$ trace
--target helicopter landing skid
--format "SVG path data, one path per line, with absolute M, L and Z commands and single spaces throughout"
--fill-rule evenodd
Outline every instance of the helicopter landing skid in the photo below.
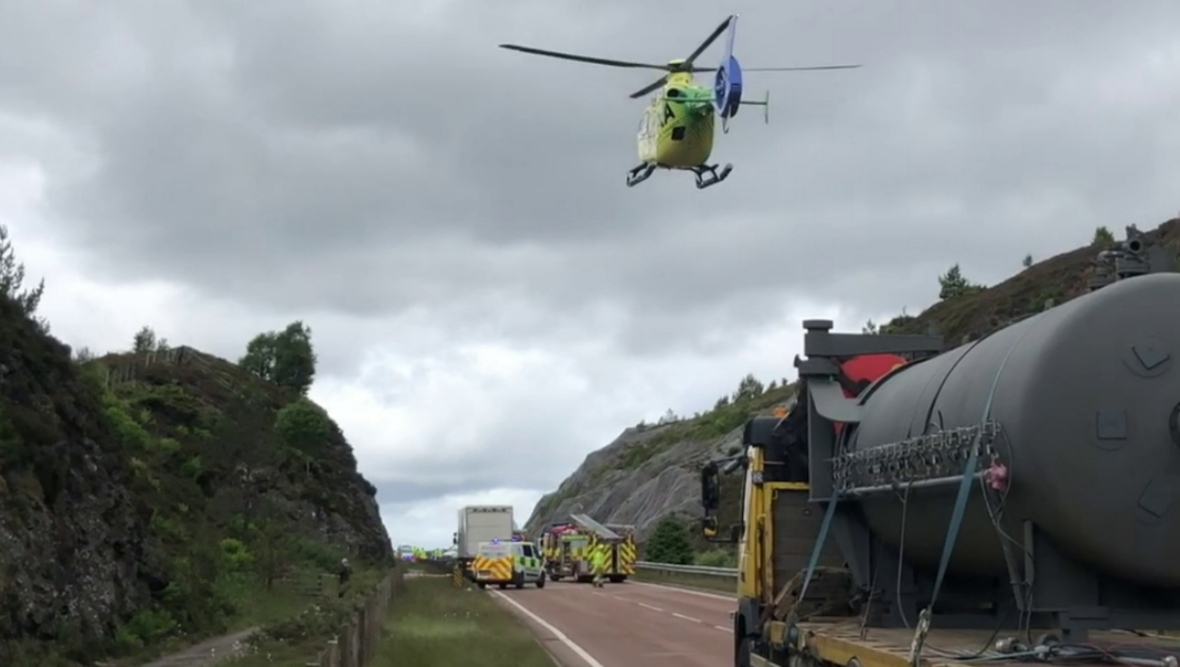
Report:
M 700 165 L 691 169 L 696 177 L 696 185 L 698 189 L 703 189 L 719 183 L 725 180 L 731 172 L 733 168 L 733 164 L 726 164 L 719 173 L 717 170 L 717 165 Z
M 632 187 L 648 179 L 654 172 L 657 165 L 652 163 L 643 163 L 629 170 L 626 183 L 628 187 Z

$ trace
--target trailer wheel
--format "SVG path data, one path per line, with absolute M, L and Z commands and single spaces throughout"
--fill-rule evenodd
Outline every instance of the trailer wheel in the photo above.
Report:
M 751 667 L 752 661 L 751 662 L 752 642 L 751 637 L 743 637 L 738 641 L 735 653 L 735 667 Z
M 479 589 L 484 590 L 486 589 L 486 583 L 482 582 L 477 582 L 477 585 Z
M 504 590 L 507 588 L 508 584 L 504 583 L 502 583 L 497 585 L 500 590 Z

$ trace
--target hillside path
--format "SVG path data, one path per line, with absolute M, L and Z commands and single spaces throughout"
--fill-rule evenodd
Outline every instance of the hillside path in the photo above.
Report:
M 249 636 L 258 631 L 258 628 L 251 628 L 224 636 L 212 638 L 181 651 L 160 658 L 141 667 L 213 667 L 239 655 L 245 648 L 245 641 Z

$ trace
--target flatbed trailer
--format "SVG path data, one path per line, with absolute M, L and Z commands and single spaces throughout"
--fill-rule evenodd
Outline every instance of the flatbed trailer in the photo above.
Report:
M 1138 667 L 1176 667 L 1180 649 L 1180 638 L 1132 631 L 1091 631 L 1089 640 L 1083 644 L 1058 644 L 1061 655 L 1044 659 L 1022 649 L 1021 643 L 1013 640 L 1012 631 L 945 629 L 931 627 L 924 642 L 919 667 L 978 667 L 984 665 L 999 667 L 1025 667 L 1031 663 L 1068 663 L 1074 666 L 1122 664 Z M 859 618 L 840 617 L 802 622 L 798 625 L 804 662 L 814 666 L 909 667 L 913 665 L 911 650 L 915 630 L 904 628 L 862 628 Z M 749 663 L 757 667 L 788 666 L 754 655 Z M 1048 631 L 1033 630 L 1033 644 L 1044 643 L 1036 641 Z M 796 666 L 795 658 L 803 657 L 792 655 L 792 667 Z M 1029 644 L 1027 634 L 1023 644 Z

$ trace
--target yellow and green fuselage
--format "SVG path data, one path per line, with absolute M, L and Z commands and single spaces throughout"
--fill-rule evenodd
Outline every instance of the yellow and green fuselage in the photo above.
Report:
M 638 136 L 638 152 L 640 160 L 645 163 L 653 163 L 661 167 L 687 169 L 705 164 L 712 152 L 715 122 L 715 113 L 713 103 L 714 90 L 696 84 L 689 73 L 672 73 L 660 94 L 655 97 L 645 112 Z

